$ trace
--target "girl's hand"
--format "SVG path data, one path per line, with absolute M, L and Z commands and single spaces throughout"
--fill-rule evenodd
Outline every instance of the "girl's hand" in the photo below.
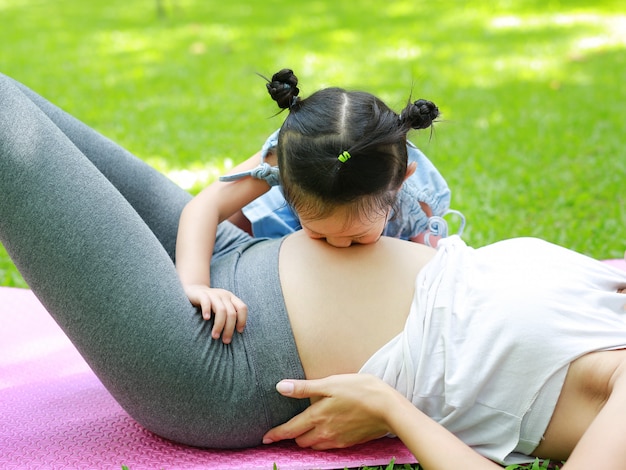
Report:
M 193 305 L 200 307 L 204 320 L 210 320 L 213 316 L 212 338 L 217 339 L 222 338 L 223 343 L 228 344 L 230 343 L 235 330 L 242 334 L 247 318 L 247 306 L 237 297 L 227 290 L 215 288 L 211 288 L 205 285 L 187 285 L 185 288 L 185 293 Z
M 439 235 L 432 235 L 431 231 L 427 229 L 425 231 L 410 239 L 413 242 L 429 246 L 433 248 L 437 248 L 438 242 L 443 238 Z M 426 241 L 426 236 L 428 233 L 428 244 Z
M 385 418 L 386 407 L 390 405 L 390 397 L 395 391 L 376 377 L 363 374 L 345 374 L 314 380 L 284 380 L 278 383 L 276 388 L 283 395 L 294 398 L 306 398 L 319 399 L 303 412 L 284 424 L 274 428 L 265 434 L 263 442 L 267 444 L 286 439 L 295 439 L 299 446 L 321 450 L 335 448 L 342 448 L 372 440 L 384 436 L 390 431 Z

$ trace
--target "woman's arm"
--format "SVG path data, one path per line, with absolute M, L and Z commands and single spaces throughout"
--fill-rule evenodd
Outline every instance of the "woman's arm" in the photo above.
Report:
M 277 386 L 277 390 L 285 396 L 297 398 L 311 398 L 314 403 L 302 413 L 286 423 L 271 430 L 264 436 L 264 444 L 286 439 L 295 439 L 299 446 L 317 449 L 343 448 L 380 437 L 390 432 L 398 436 L 426 470 L 453 469 L 502 470 L 500 466 L 479 455 L 456 437 L 424 414 L 395 390 L 374 376 L 362 374 L 346 374 L 315 380 L 283 380 Z
M 176 245 L 176 268 L 187 295 L 192 304 L 200 307 L 204 318 L 208 321 L 214 313 L 213 339 L 222 336 L 223 343 L 229 343 L 235 330 L 241 332 L 245 326 L 247 314 L 247 307 L 242 301 L 230 292 L 210 287 L 210 263 L 214 247 L 218 224 L 225 220 L 253 200 L 268 191 L 270 187 L 265 181 L 249 177 L 245 177 L 239 180 L 231 182 L 216 182 L 207 187 L 186 205 L 181 214 Z M 232 172 L 239 172 L 255 168 L 261 160 L 259 152 L 241 164 L 234 168 Z
M 609 393 L 608 398 L 590 424 L 586 429 L 562 468 L 564 470 L 599 468 L 615 469 L 624 468 L 626 460 L 626 448 L 625 444 L 626 428 L 626 362 L 622 361 L 621 365 L 612 373 L 608 381 Z M 569 418 L 565 424 L 571 427 L 577 425 L 576 420 L 577 416 L 572 413 L 568 413 Z M 614 351 L 607 351 L 599 354 L 612 354 Z M 560 404 L 561 398 L 557 406 L 557 412 Z

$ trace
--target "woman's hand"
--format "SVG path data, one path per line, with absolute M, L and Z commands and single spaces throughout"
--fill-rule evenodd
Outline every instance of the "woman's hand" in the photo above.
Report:
M 222 338 L 223 343 L 227 344 L 231 342 L 235 330 L 242 334 L 247 318 L 247 307 L 244 302 L 227 290 L 215 288 L 211 288 L 205 285 L 196 284 L 184 286 L 185 292 L 187 296 L 193 305 L 200 307 L 204 320 L 210 320 L 213 316 L 212 338 L 217 339 Z
M 286 439 L 295 439 L 299 446 L 321 450 L 347 447 L 381 437 L 390 431 L 385 418 L 385 411 L 395 390 L 374 376 L 362 374 L 345 374 L 317 380 L 284 380 L 278 383 L 276 388 L 283 395 L 294 398 L 312 398 L 313 404 L 303 412 L 286 423 L 270 430 L 264 437 L 265 444 Z
M 487 470 L 498 470 L 502 467 L 482 457 L 452 434 L 419 410 L 405 397 L 376 377 L 362 374 L 332 376 L 317 380 L 283 380 L 277 384 L 277 390 L 287 397 L 319 399 L 303 412 L 284 424 L 274 428 L 265 434 L 263 442 L 267 444 L 284 439 L 295 439 L 299 446 L 322 450 L 345 447 L 371 440 L 391 432 L 397 435 L 418 460 L 424 469 L 433 470 L 464 469 Z

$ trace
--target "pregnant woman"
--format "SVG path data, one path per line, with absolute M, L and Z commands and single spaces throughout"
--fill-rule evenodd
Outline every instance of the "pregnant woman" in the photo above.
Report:
M 295 423 L 305 423 L 314 445 L 317 424 L 341 416 L 331 396 L 311 405 L 297 380 L 291 396 L 282 396 L 275 387 L 283 379 L 319 379 L 336 374 L 368 372 L 391 384 L 412 404 L 410 433 L 390 424 L 373 410 L 367 426 L 352 418 L 343 427 L 341 446 L 376 438 L 391 430 L 401 434 L 421 461 L 434 463 L 432 468 L 456 468 L 454 458 L 462 455 L 467 468 L 491 468 L 491 461 L 512 461 L 520 455 L 570 459 L 567 465 L 576 468 L 577 462 L 625 461 L 626 352 L 625 296 L 626 274 L 576 253 L 539 240 L 511 240 L 474 250 L 452 236 L 437 249 L 386 237 L 374 244 L 338 249 L 298 232 L 278 240 L 255 240 L 227 222 L 219 225 L 211 266 L 212 285 L 234 293 L 248 305 L 247 316 L 227 344 L 210 336 L 215 317 L 207 321 L 188 300 L 176 273 L 174 255 L 179 216 L 191 196 L 120 147 L 8 77 L 0 75 L 0 239 L 27 282 L 113 396 L 130 415 L 148 429 L 168 439 L 198 447 L 244 447 L 302 434 L 301 429 L 273 428 L 295 417 Z M 431 450 L 443 445 L 446 450 L 429 460 Z M 350 375 L 339 389 L 350 393 Z M 337 376 L 328 383 L 337 389 Z

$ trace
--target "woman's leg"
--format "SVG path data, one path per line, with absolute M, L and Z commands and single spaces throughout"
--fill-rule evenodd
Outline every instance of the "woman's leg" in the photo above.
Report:
M 241 340 L 237 335 L 229 347 L 210 339 L 210 323 L 204 322 L 187 300 L 172 262 L 178 214 L 190 196 L 130 155 L 6 77 L 0 75 L 0 239 L 27 282 L 116 400 L 141 424 L 164 437 L 194 445 L 225 447 L 252 445 L 260 441 L 259 431 L 269 427 L 263 419 L 252 436 L 248 430 L 249 410 L 240 410 L 239 389 L 255 394 L 254 376 L 247 383 L 244 376 L 231 388 L 225 385 L 232 374 L 232 362 L 242 358 Z M 220 232 L 220 246 L 236 245 L 247 238 L 228 224 Z
M 98 169 L 115 187 L 133 207 L 147 224 L 173 259 L 178 219 L 180 212 L 191 196 L 159 172 L 150 167 L 121 147 L 43 98 L 25 86 L 5 76 L 1 77 L 14 84 L 25 96 L 29 100 L 43 111 L 46 115 L 65 135 Z

